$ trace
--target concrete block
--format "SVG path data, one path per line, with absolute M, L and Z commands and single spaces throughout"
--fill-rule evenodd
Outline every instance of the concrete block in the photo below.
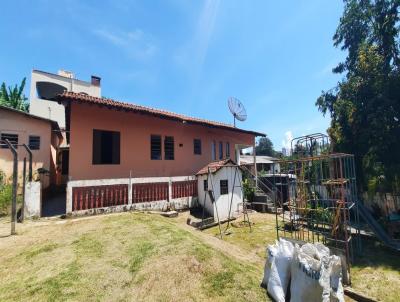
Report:
M 178 212 L 176 211 L 169 211 L 167 212 L 161 212 L 160 214 L 165 217 L 171 218 L 176 217 L 178 216 Z
M 28 182 L 26 183 L 25 192 L 25 201 L 24 216 L 27 218 L 31 218 L 40 217 L 41 215 L 41 206 L 42 202 L 41 189 L 41 183 L 39 182 Z

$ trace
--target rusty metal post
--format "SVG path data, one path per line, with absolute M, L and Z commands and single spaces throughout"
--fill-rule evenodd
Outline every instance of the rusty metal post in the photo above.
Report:
M 256 140 L 254 137 L 253 150 L 253 154 L 254 168 L 255 182 L 255 186 L 258 187 L 258 174 L 257 170 L 256 155 Z
M 21 145 L 25 148 L 29 155 L 29 182 L 32 182 L 32 172 L 33 174 L 32 169 L 32 152 L 30 148 L 25 144 Z
M 18 154 L 16 150 L 16 148 L 10 143 L 8 139 L 5 140 L 5 141 L 11 151 L 13 155 L 13 181 L 12 202 L 11 223 L 11 235 L 15 235 L 16 234 L 15 229 L 16 213 L 17 199 L 17 191 L 18 171 Z
M 26 178 L 26 157 L 24 157 L 23 166 L 23 180 L 22 197 L 22 201 L 21 218 L 21 222 L 25 221 L 24 220 L 24 216 L 25 202 L 25 196 Z

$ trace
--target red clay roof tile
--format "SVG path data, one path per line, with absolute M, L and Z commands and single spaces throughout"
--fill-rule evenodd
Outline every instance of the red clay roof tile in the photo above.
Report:
M 122 102 L 107 98 L 102 98 L 91 96 L 86 94 L 70 92 L 64 92 L 56 97 L 56 100 L 60 102 L 63 101 L 72 101 L 83 102 L 100 105 L 101 106 L 110 106 L 119 109 L 157 116 L 157 117 L 170 119 L 188 123 L 204 125 L 206 126 L 219 128 L 241 132 L 255 135 L 256 136 L 267 136 L 263 133 L 240 129 L 228 124 L 183 115 L 167 111 L 143 106 L 130 103 Z
M 230 158 L 218 161 L 215 161 L 208 164 L 197 172 L 196 175 L 201 175 L 210 173 L 214 173 L 221 169 L 222 167 L 229 166 L 237 166 Z

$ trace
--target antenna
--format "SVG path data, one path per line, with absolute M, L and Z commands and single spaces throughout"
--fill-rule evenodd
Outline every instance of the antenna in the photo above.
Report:
M 247 114 L 243 104 L 242 105 L 241 101 L 233 97 L 230 97 L 228 100 L 228 106 L 230 111 L 233 115 L 234 119 L 234 127 L 236 127 L 236 119 L 240 121 L 245 121 L 247 118 Z

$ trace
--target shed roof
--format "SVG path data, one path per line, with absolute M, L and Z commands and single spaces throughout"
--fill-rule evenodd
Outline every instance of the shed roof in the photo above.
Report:
M 235 127 L 231 125 L 219 122 L 187 116 L 167 111 L 124 102 L 119 101 L 107 98 L 102 98 L 91 96 L 86 94 L 70 92 L 66 91 L 55 98 L 59 102 L 67 101 L 72 102 L 78 102 L 98 105 L 116 109 L 119 110 L 124 110 L 153 116 L 177 121 L 185 123 L 196 124 L 216 128 L 251 134 L 257 136 L 267 136 L 263 133 L 241 129 Z
M 224 167 L 237 167 L 237 164 L 230 159 L 228 159 L 230 158 L 218 161 L 214 161 L 208 164 L 197 172 L 196 175 L 201 175 L 211 173 L 215 173 Z
M 278 160 L 278 159 L 273 157 L 267 156 L 256 156 L 256 163 L 259 164 L 259 163 L 264 164 L 271 164 Z M 240 158 L 240 164 L 243 165 L 247 165 L 254 164 L 254 156 L 252 155 L 241 155 Z

